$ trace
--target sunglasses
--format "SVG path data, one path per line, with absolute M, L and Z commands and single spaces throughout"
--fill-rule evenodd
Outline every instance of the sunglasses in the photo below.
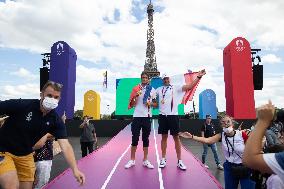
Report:
M 63 87 L 63 84 L 58 83 L 53 81 L 48 81 L 47 84 L 52 85 L 60 89 L 64 88 Z

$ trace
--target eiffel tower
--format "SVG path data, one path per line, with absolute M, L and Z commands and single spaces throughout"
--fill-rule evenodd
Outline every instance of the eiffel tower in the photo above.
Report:
M 153 23 L 153 14 L 154 10 L 151 0 L 147 7 L 148 21 L 147 40 L 146 58 L 144 67 L 144 71 L 148 73 L 150 77 L 150 79 L 154 77 L 158 77 L 160 76 L 160 72 L 158 71 L 157 66 L 155 52 L 154 34 Z

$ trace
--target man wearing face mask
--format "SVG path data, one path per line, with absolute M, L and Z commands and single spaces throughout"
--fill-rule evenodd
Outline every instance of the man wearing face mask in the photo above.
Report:
M 85 182 L 85 178 L 84 174 L 80 172 L 77 166 L 72 147 L 68 141 L 65 125 L 54 109 L 57 107 L 60 97 L 62 85 L 51 81 L 49 81 L 43 86 L 41 93 L 41 100 L 33 99 L 22 99 L 2 101 L 0 103 L 0 115 L 6 114 L 9 117 L 0 129 L 0 185 L 3 189 L 12 188 L 31 189 L 33 184 L 35 171 L 35 166 L 33 158 L 33 147 L 37 141 L 39 141 L 45 134 L 49 133 L 56 138 L 62 150 L 64 157 L 71 168 L 74 176 L 81 185 Z

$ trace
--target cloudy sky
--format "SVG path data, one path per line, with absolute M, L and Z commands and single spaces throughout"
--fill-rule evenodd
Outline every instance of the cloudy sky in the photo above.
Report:
M 102 100 L 101 107 L 103 113 L 111 113 L 115 108 L 115 78 L 138 77 L 143 68 L 145 59 L 147 19 L 146 8 L 148 1 L 144 0 L 50 0 L 46 1 L 30 0 L 0 1 L 0 100 L 15 98 L 39 98 L 39 68 L 42 64 L 40 53 L 49 52 L 53 43 L 62 40 L 68 43 L 76 52 L 78 57 L 77 64 L 76 102 L 75 109 L 82 109 L 83 101 L 83 95 L 87 90 L 92 89 L 100 93 Z M 264 68 L 264 87 L 262 91 L 255 91 L 256 107 L 270 99 L 279 107 L 284 107 L 284 62 L 284 1 L 280 0 L 240 0 L 236 1 L 218 0 L 202 0 L 198 1 L 188 0 L 153 0 L 155 10 L 154 21 L 156 52 L 158 68 L 161 73 L 167 72 L 170 76 L 183 73 L 188 69 L 195 70 L 206 68 L 208 74 L 202 80 L 194 99 L 198 103 L 198 94 L 205 89 L 213 89 L 217 95 L 217 107 L 221 110 L 225 110 L 225 94 L 224 90 L 222 54 L 225 46 L 236 37 L 241 36 L 246 38 L 250 43 L 252 48 L 262 48 L 261 55 Z M 109 74 L 109 90 L 103 90 L 102 82 L 105 69 Z M 106 109 L 109 103 L 110 108 Z

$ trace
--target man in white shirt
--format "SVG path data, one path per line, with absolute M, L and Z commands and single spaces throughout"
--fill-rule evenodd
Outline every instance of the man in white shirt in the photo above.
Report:
M 133 88 L 135 88 L 139 87 L 139 91 L 137 91 L 137 93 L 134 98 L 131 99 L 130 106 L 135 108 L 133 116 L 133 120 L 131 125 L 132 137 L 131 155 L 131 159 L 125 166 L 126 169 L 133 167 L 135 164 L 135 156 L 139 139 L 140 133 L 141 128 L 142 130 L 142 136 L 144 156 L 143 161 L 143 166 L 153 170 L 154 166 L 149 162 L 148 158 L 149 136 L 151 131 L 151 119 L 152 115 L 151 110 L 151 106 L 156 106 L 155 99 L 155 92 L 154 88 L 149 85 L 149 76 L 146 72 L 142 72 L 141 75 L 141 84 L 138 84 L 140 85 Z
M 158 121 L 159 123 L 158 134 L 161 134 L 162 136 L 161 144 L 162 156 L 159 167 L 163 169 L 166 165 L 166 153 L 168 133 L 170 129 L 170 133 L 173 137 L 175 144 L 175 146 L 178 162 L 177 166 L 182 170 L 186 170 L 186 166 L 183 163 L 181 159 L 181 144 L 178 133 L 179 133 L 178 105 L 182 102 L 183 97 L 186 91 L 191 90 L 206 73 L 205 70 L 200 70 L 197 77 L 191 84 L 179 86 L 175 85 L 170 85 L 170 80 L 169 76 L 165 73 L 162 77 L 163 81 L 163 86 L 159 87 L 156 91 L 159 101 L 159 117 Z

